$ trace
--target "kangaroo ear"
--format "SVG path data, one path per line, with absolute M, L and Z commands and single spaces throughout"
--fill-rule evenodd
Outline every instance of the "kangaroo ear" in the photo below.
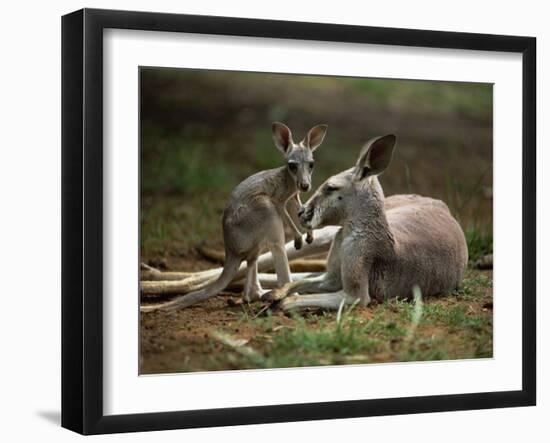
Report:
M 310 129 L 304 141 L 305 145 L 313 152 L 320 146 L 324 139 L 328 126 L 324 124 L 320 124 Z
M 391 161 L 396 141 L 396 136 L 391 134 L 372 139 L 364 145 L 361 151 L 355 167 L 354 176 L 355 180 L 361 180 L 369 176 L 381 174 L 389 165 Z
M 273 138 L 276 146 L 282 153 L 286 155 L 291 144 L 293 144 L 292 135 L 290 130 L 285 124 L 278 122 L 274 122 L 272 126 Z

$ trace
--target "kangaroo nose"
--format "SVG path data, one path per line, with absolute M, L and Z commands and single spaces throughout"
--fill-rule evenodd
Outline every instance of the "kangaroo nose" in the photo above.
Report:
M 306 209 L 302 206 L 301 206 L 298 211 L 298 216 L 300 217 L 304 214 L 305 210 Z
M 309 183 L 302 182 L 301 184 L 300 182 L 300 187 L 302 191 L 306 192 L 308 191 L 310 187 Z

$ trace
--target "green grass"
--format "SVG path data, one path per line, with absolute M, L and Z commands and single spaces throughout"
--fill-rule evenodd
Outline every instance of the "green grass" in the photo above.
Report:
M 451 212 L 463 228 L 468 248 L 469 262 L 473 263 L 482 256 L 493 253 L 492 215 L 489 220 L 479 221 L 484 218 L 479 214 L 480 199 L 483 200 L 482 184 L 490 169 L 491 168 L 487 168 L 480 173 L 471 186 L 467 187 L 459 180 L 447 172 L 445 176 L 445 196 L 444 200 L 448 206 Z
M 492 288 L 492 279 L 485 274 L 467 268 L 465 277 L 463 280 L 459 288 L 452 293 L 461 301 L 474 301 L 478 298 L 480 290 L 481 291 Z
M 142 206 L 147 206 L 147 210 L 142 210 L 140 215 L 141 223 L 141 254 L 144 259 L 159 256 L 182 256 L 187 254 L 199 245 L 204 244 L 207 240 L 221 241 L 221 216 L 226 200 L 221 196 L 217 198 L 213 197 L 207 200 L 196 194 L 192 194 L 188 196 L 165 196 L 158 202 L 152 197 L 148 197 Z
M 365 79 L 352 79 L 352 83 L 355 89 L 363 94 L 377 106 L 389 106 L 395 108 L 406 107 L 414 102 L 417 112 L 432 112 L 454 113 L 471 119 L 492 119 L 492 84 L 469 84 L 454 82 L 438 82 L 407 80 Z
M 158 192 L 189 194 L 199 191 L 215 190 L 229 186 L 231 182 L 231 174 L 222 161 L 216 161 L 213 157 L 206 142 L 198 140 L 192 142 L 186 139 L 178 137 L 157 139 L 155 148 L 156 154 L 143 159 L 141 183 L 141 188 L 143 193 Z M 143 143 L 154 143 L 150 139 Z
M 465 234 L 468 247 L 469 257 L 470 264 L 474 262 L 482 256 L 493 252 L 493 237 L 492 233 L 478 228 L 472 227 L 465 230 Z
M 293 315 L 290 319 L 270 314 L 266 317 L 253 318 L 246 310 L 237 320 L 238 330 L 254 327 L 255 335 L 247 345 L 249 354 L 225 348 L 223 352 L 217 351 L 210 361 L 213 368 L 267 368 L 368 363 L 386 361 L 418 361 L 488 357 L 492 357 L 492 311 L 483 308 L 488 300 L 492 300 L 490 290 L 492 286 L 490 277 L 476 271 L 469 271 L 462 286 L 458 291 L 443 298 L 429 298 L 422 303 L 421 316 L 416 330 L 413 326 L 414 302 L 391 300 L 367 309 L 362 308 L 346 309 L 339 322 L 337 313 Z

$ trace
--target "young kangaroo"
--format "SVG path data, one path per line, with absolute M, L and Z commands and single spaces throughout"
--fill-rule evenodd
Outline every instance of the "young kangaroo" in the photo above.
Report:
M 299 211 L 300 220 L 304 227 L 312 229 L 330 225 L 342 226 L 334 240 L 329 254 L 327 273 L 317 278 L 292 282 L 267 294 L 266 299 L 282 300 L 281 307 L 286 310 L 314 307 L 326 309 L 338 309 L 341 303 L 353 303 L 357 301 L 363 306 L 368 305 L 373 297 L 379 300 L 394 297 L 410 298 L 413 286 L 418 286 L 423 295 L 435 295 L 454 289 L 458 286 L 468 261 L 467 245 L 463 231 L 442 201 L 416 195 L 399 195 L 385 199 L 377 176 L 387 168 L 391 160 L 395 144 L 395 136 L 389 135 L 370 140 L 362 149 L 355 167 L 331 177 L 321 186 Z M 310 293 L 306 295 L 285 296 L 294 292 Z
M 214 296 L 227 287 L 236 275 L 242 261 L 247 260 L 247 272 L 244 293 L 244 300 L 249 301 L 260 299 L 263 292 L 258 279 L 258 268 L 257 261 L 262 249 L 266 247 L 272 252 L 278 285 L 282 285 L 291 281 L 289 265 L 285 250 L 284 223 L 288 224 L 294 233 L 295 249 L 300 249 L 302 245 L 302 234 L 296 226 L 287 209 L 297 218 L 297 212 L 301 205 L 298 194 L 309 190 L 311 186 L 311 176 L 314 166 L 313 153 L 322 143 L 327 129 L 327 125 L 319 125 L 312 128 L 301 142 L 296 144 L 293 140 L 290 129 L 284 124 L 275 122 L 272 128 L 275 145 L 283 154 L 287 162 L 285 166 L 256 173 L 243 181 L 233 190 L 223 214 L 222 224 L 225 247 L 225 261 L 222 273 L 218 279 L 201 289 L 176 298 L 166 303 L 146 308 L 142 307 L 143 311 L 149 310 L 186 307 Z M 306 240 L 309 244 L 313 241 L 313 235 L 308 230 Z

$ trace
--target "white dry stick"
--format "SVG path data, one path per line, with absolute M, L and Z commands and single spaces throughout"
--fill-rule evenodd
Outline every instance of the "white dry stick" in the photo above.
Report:
M 277 275 L 272 273 L 259 273 L 258 277 L 261 284 L 264 289 L 272 289 L 278 287 Z M 323 274 L 322 272 L 292 272 L 291 276 L 293 280 L 299 280 L 303 279 L 312 278 L 319 276 Z M 234 286 L 229 287 L 243 287 L 243 280 L 234 283 Z
M 169 281 L 182 280 L 192 276 L 197 273 L 195 272 L 166 271 L 162 272 L 157 270 L 153 271 L 147 270 L 140 270 L 140 281 Z M 198 272 L 203 272 L 202 270 Z
M 211 281 L 218 278 L 224 268 L 220 267 L 213 269 L 195 273 L 181 280 L 169 281 L 142 281 L 140 285 L 142 294 L 146 295 L 165 294 L 185 294 L 200 289 L 205 286 Z M 288 242 L 285 246 L 286 253 L 289 260 L 302 258 L 327 252 L 330 248 L 333 239 L 340 227 L 330 226 L 314 231 L 315 241 L 310 244 L 304 244 L 300 250 L 296 250 L 294 246 L 294 242 Z M 261 255 L 258 260 L 258 271 L 264 272 L 275 267 L 271 251 Z M 246 274 L 246 263 L 242 263 L 233 281 L 242 280 Z
M 160 271 L 153 268 L 149 269 L 142 268 L 140 272 L 140 281 L 181 281 L 193 277 L 193 280 L 197 281 L 208 280 L 219 275 L 219 272 L 217 268 L 212 270 L 188 272 L 178 271 Z M 327 263 L 326 259 L 296 259 L 289 262 L 290 269 L 294 273 L 306 273 L 326 271 Z M 236 278 L 232 281 L 235 282 L 240 279 Z M 271 272 L 273 269 L 265 269 Z
M 264 289 L 273 289 L 278 287 L 277 275 L 274 273 L 259 273 L 258 276 L 260 283 Z M 323 274 L 322 272 L 293 272 L 291 275 L 293 280 L 299 280 L 303 279 L 312 278 L 319 276 Z M 226 289 L 230 291 L 241 290 L 244 288 L 245 279 L 244 277 L 239 279 L 235 279 L 228 285 Z M 154 297 L 160 294 L 148 294 L 148 297 Z
M 161 271 L 147 264 L 142 262 L 141 264 L 140 262 L 140 270 L 143 271 L 149 271 L 157 273 L 160 273 Z

